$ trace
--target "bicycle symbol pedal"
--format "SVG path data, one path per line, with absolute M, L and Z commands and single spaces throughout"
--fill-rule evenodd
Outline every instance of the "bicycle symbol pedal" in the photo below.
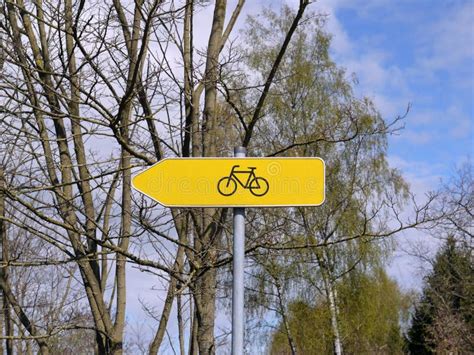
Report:
M 256 168 L 254 167 L 247 167 L 248 170 L 237 170 L 241 165 L 234 165 L 231 170 L 229 175 L 221 178 L 218 182 L 217 187 L 219 193 L 224 196 L 230 196 L 234 194 L 237 190 L 238 184 L 243 188 L 249 190 L 255 196 L 259 197 L 263 196 L 268 192 L 269 188 L 269 184 L 267 180 L 262 177 L 256 176 L 255 172 Z M 242 181 L 239 179 L 239 175 L 244 175 L 242 174 L 247 174 L 248 176 L 246 181 Z

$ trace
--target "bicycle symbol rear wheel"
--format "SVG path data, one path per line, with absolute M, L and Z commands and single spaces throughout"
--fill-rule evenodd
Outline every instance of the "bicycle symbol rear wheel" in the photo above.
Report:
M 237 184 L 233 178 L 227 176 L 222 178 L 218 181 L 217 188 L 219 193 L 224 196 L 229 196 L 235 193 L 235 192 L 237 188 Z
M 255 196 L 259 197 L 264 195 L 268 192 L 269 188 L 269 184 L 267 180 L 261 177 L 256 177 L 250 182 L 249 186 L 250 192 Z

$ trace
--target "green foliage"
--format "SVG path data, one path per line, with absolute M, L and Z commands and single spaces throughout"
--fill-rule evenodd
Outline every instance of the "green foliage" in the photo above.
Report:
M 456 243 L 454 237 L 449 237 L 435 259 L 432 272 L 428 275 L 421 299 L 415 308 L 412 324 L 408 334 L 408 348 L 411 354 L 454 353 L 460 353 L 465 350 L 474 348 L 474 275 L 472 255 L 472 248 L 466 245 Z
M 403 340 L 399 325 L 402 316 L 406 315 L 408 302 L 407 296 L 401 293 L 396 283 L 388 277 L 382 269 L 378 269 L 371 273 L 365 273 L 358 271 L 353 272 L 338 283 L 337 288 L 339 299 L 339 320 L 344 352 L 350 354 L 369 354 L 380 353 L 399 354 L 403 352 Z M 307 302 L 301 301 L 293 302 L 289 307 L 289 319 L 290 329 L 295 342 L 298 353 L 305 354 L 329 354 L 333 353 L 332 335 L 330 325 L 330 316 L 327 303 L 322 299 L 318 299 L 315 306 L 310 306 Z M 272 338 L 270 354 L 289 354 L 288 342 L 282 323 Z
M 330 318 L 328 309 L 322 300 L 315 308 L 302 301 L 295 301 L 289 305 L 289 326 L 294 337 L 295 343 L 298 353 L 305 354 L 326 354 L 332 352 L 332 334 L 329 326 Z M 287 355 L 291 354 L 286 334 L 281 323 L 278 330 L 274 333 L 270 349 L 270 354 L 275 355 Z
M 376 269 L 372 275 L 356 271 L 350 274 L 348 278 L 341 283 L 338 288 L 341 323 L 341 332 L 344 338 L 343 349 L 348 353 L 387 353 L 394 354 L 402 352 L 403 344 L 400 328 L 400 317 L 407 313 L 408 298 L 401 293 L 396 283 L 388 277 L 382 269 Z
M 336 303 L 339 310 L 339 323 L 344 352 L 373 351 L 401 352 L 402 344 L 398 322 L 403 299 L 394 283 L 380 270 L 385 256 L 391 249 L 391 243 L 386 243 L 375 237 L 386 232 L 389 219 L 385 207 L 403 203 L 408 193 L 408 187 L 398 171 L 389 167 L 386 156 L 387 136 L 393 127 L 383 119 L 370 99 L 356 97 L 352 87 L 357 83 L 348 78 L 345 71 L 332 61 L 329 51 L 331 36 L 324 30 L 325 16 L 309 14 L 295 33 L 267 98 L 252 149 L 257 155 L 320 156 L 326 161 L 326 202 L 318 208 L 298 208 L 282 211 L 265 211 L 252 218 L 263 221 L 254 233 L 264 236 L 272 244 L 283 245 L 289 249 L 273 254 L 271 260 L 265 257 L 253 257 L 258 266 L 252 270 L 259 296 L 255 298 L 261 306 L 276 310 L 277 315 L 288 314 L 288 324 L 298 352 L 304 354 L 332 353 L 334 337 L 328 303 L 328 292 L 335 284 L 337 291 Z M 271 66 L 293 17 L 288 7 L 283 7 L 280 14 L 267 9 L 262 18 L 250 18 L 245 36 L 247 65 L 253 74 L 246 82 L 256 87 L 255 94 L 240 100 L 250 106 L 258 95 L 259 87 L 271 70 Z M 272 353 L 284 354 L 289 352 L 288 338 L 283 322 L 272 343 Z M 275 292 L 277 282 L 281 286 L 282 298 Z M 275 264 L 280 265 L 277 273 Z M 291 246 L 299 247 L 291 251 Z

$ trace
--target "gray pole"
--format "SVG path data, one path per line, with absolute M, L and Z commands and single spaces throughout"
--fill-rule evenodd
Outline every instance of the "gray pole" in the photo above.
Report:
M 239 207 L 233 209 L 233 282 L 232 305 L 232 355 L 243 355 L 244 333 L 244 269 L 245 247 L 245 208 Z M 246 147 L 234 147 L 234 157 L 246 157 Z

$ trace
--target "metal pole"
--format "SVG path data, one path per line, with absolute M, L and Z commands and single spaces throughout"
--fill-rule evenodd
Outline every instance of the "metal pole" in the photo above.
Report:
M 244 269 L 245 247 L 245 208 L 239 207 L 233 209 L 233 282 L 232 305 L 232 355 L 243 355 L 244 333 Z M 234 147 L 234 157 L 246 157 L 246 147 Z

